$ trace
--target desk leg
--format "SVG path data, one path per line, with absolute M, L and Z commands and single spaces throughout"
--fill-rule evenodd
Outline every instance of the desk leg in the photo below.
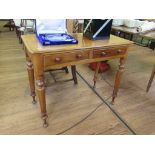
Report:
M 93 87 L 95 88 L 97 80 L 99 69 L 101 62 L 97 62 L 97 64 L 95 72 L 93 82 L 94 80 L 94 86 Z
M 33 100 L 32 103 L 35 104 L 36 102 L 35 95 L 36 97 L 35 90 L 34 77 L 34 71 L 32 62 L 29 60 L 27 60 L 27 68 L 29 80 L 29 83 L 31 91 L 31 95 Z
M 154 68 L 153 68 L 151 76 L 147 86 L 146 92 L 148 92 L 150 88 L 153 81 L 153 79 L 155 75 L 155 65 Z
M 76 66 L 74 64 L 72 67 L 71 65 L 72 77 L 73 75 L 74 84 L 75 84 L 79 83 L 77 81 L 76 70 Z
M 36 91 L 38 96 L 40 107 L 41 112 L 41 116 L 43 120 L 43 127 L 47 127 L 48 126 L 47 119 L 48 116 L 46 110 L 46 105 L 45 90 L 44 74 L 44 59 L 42 55 L 38 54 L 37 54 L 35 55 L 34 55 L 33 59 L 34 67 L 35 77 Z
M 45 85 L 43 77 L 38 77 L 37 75 L 36 80 L 36 87 L 37 93 L 39 100 L 41 111 L 41 116 L 43 120 L 43 127 L 47 127 L 48 126 L 47 122 L 47 118 L 48 116 L 46 110 L 46 106 L 45 91 Z
M 117 95 L 117 94 L 120 84 L 121 79 L 124 69 L 125 60 L 127 59 L 124 58 L 120 58 L 120 61 L 119 68 L 116 74 L 114 88 L 112 98 L 112 104 L 114 102 L 115 98 Z

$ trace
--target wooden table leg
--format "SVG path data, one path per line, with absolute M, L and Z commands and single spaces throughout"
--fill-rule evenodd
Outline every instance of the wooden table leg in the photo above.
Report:
M 36 54 L 35 56 L 34 54 L 33 61 L 34 65 L 35 79 L 36 89 L 39 100 L 40 107 L 41 111 L 41 116 L 43 120 L 43 127 L 47 127 L 48 125 L 47 120 L 48 116 L 46 110 L 46 105 L 45 90 L 44 74 L 44 63 L 43 56 L 42 56 L 38 54 Z
M 74 64 L 72 67 L 71 65 L 72 77 L 73 75 L 74 84 L 75 84 L 79 83 L 77 81 L 76 70 L 76 66 Z
M 95 88 L 98 76 L 99 69 L 101 62 L 97 62 L 96 71 L 95 69 L 94 80 L 93 78 L 94 83 L 93 87 Z
M 35 104 L 36 102 L 35 95 L 36 97 L 35 90 L 34 77 L 34 71 L 32 62 L 29 60 L 27 60 L 27 68 L 29 80 L 30 89 L 31 91 L 31 95 L 33 100 L 32 103 Z
M 150 88 L 154 78 L 155 74 L 155 65 L 154 65 L 151 75 L 151 76 L 148 83 L 147 87 L 146 92 L 148 92 Z
M 115 98 L 117 95 L 120 84 L 121 79 L 124 69 L 125 60 L 127 59 L 123 58 L 120 58 L 120 61 L 119 68 L 116 74 L 114 88 L 112 96 L 112 104 L 114 102 Z
M 37 103 L 36 102 L 35 96 L 36 96 L 35 90 L 34 75 L 34 71 L 33 64 L 28 55 L 26 51 L 26 49 L 24 45 L 23 44 L 23 48 L 25 52 L 26 58 L 27 69 L 29 81 L 29 83 L 31 94 L 29 95 L 31 95 L 33 100 L 32 101 L 33 104 Z
M 45 91 L 45 85 L 43 77 L 40 77 L 36 75 L 36 87 L 37 93 L 39 100 L 41 111 L 41 116 L 43 120 L 43 127 L 47 127 L 48 126 L 47 119 L 48 116 L 46 110 L 46 106 Z

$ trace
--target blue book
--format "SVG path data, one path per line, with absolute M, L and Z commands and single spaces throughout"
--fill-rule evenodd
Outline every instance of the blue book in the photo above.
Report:
M 72 36 L 68 34 L 66 26 L 67 24 L 67 20 L 65 19 L 49 19 L 51 20 L 45 19 L 36 19 L 35 22 L 36 35 L 38 39 L 42 45 L 53 45 L 70 44 L 77 44 L 78 42 L 78 40 Z

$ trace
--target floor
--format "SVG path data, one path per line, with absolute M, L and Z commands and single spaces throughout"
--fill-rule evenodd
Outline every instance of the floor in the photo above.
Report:
M 126 65 L 126 69 L 121 83 L 121 87 L 114 105 L 111 105 L 111 97 L 115 74 L 118 67 L 118 61 L 116 60 L 109 61 L 110 68 L 107 72 L 100 74 L 97 82 L 96 89 L 92 89 L 93 72 L 88 67 L 88 65 L 78 65 L 77 67 L 78 85 L 74 85 L 73 81 L 65 81 L 71 78 L 71 73 L 67 74 L 61 71 L 52 72 L 52 77 L 49 73 L 45 73 L 46 81 L 46 92 L 49 128 L 42 128 L 42 121 L 40 117 L 40 113 L 39 104 L 32 104 L 29 90 L 25 60 L 25 56 L 22 47 L 19 43 L 17 38 L 15 32 L 2 32 L 0 35 L 0 134 L 46 134 L 87 134 L 96 135 L 100 134 L 104 135 L 106 134 L 110 135 L 131 134 L 155 134 L 155 84 L 154 81 L 148 94 L 145 91 L 154 63 L 155 56 L 154 51 L 148 48 L 134 45 L 129 49 L 129 56 Z

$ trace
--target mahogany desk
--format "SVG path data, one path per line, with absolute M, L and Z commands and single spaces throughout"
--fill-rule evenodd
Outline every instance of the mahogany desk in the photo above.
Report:
M 43 126 L 46 127 L 48 126 L 47 121 L 46 101 L 45 92 L 44 75 L 44 71 L 49 70 L 47 69 L 69 66 L 73 66 L 79 64 L 84 64 L 94 62 L 98 62 L 98 66 L 95 72 L 94 79 L 94 84 L 96 83 L 99 66 L 100 62 L 105 60 L 109 60 L 119 58 L 120 62 L 118 71 L 116 75 L 113 93 L 112 98 L 113 103 L 119 88 L 121 78 L 124 68 L 125 61 L 127 57 L 127 51 L 128 47 L 132 44 L 132 42 L 115 36 L 111 35 L 109 40 L 103 40 L 93 41 L 86 38 L 81 34 L 71 34 L 78 39 L 79 43 L 72 45 L 62 45 L 46 46 L 42 46 L 38 41 L 34 33 L 28 35 L 23 35 L 22 38 L 24 49 L 26 56 L 28 74 L 30 87 L 31 91 L 31 95 L 33 99 L 33 103 L 35 103 L 35 97 L 37 92 L 39 100 L 42 117 L 44 123 Z

